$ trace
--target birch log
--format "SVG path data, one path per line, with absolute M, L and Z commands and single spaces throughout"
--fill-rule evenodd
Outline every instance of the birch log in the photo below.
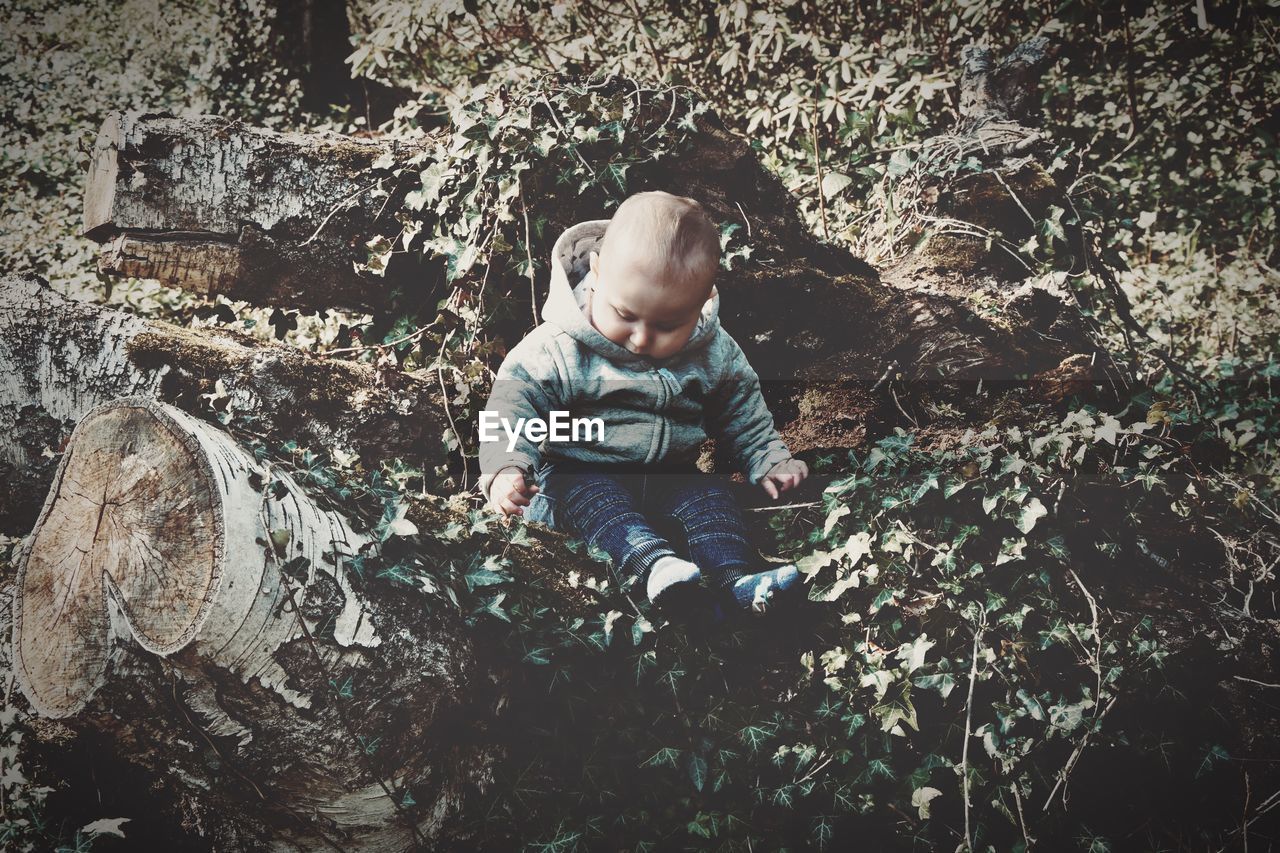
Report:
M 458 721 L 478 719 L 479 710 L 463 705 L 487 694 L 471 685 L 483 676 L 462 626 L 444 616 L 430 616 L 383 584 L 373 599 L 353 587 L 350 560 L 371 545 L 339 514 L 321 509 L 284 473 L 269 471 L 219 429 L 172 407 L 139 397 L 96 406 L 76 427 L 36 526 L 19 551 L 12 646 L 18 685 L 35 710 L 78 730 L 110 735 L 120 752 L 157 775 L 203 813 L 204 835 L 267 849 L 407 850 L 437 835 L 466 792 L 483 787 L 493 757 L 485 746 L 458 737 Z M 192 736 L 212 744 L 221 758 L 214 769 L 180 745 Z M 149 745 L 134 755 L 126 745 L 140 741 Z
M 384 232 L 393 238 L 400 226 L 389 214 L 398 210 L 404 191 L 374 168 L 380 157 L 407 158 L 416 150 L 402 143 L 329 134 L 279 133 L 209 116 L 192 119 L 132 112 L 111 114 L 103 123 L 93 150 L 84 206 L 84 233 L 105 245 L 99 260 L 103 272 L 152 279 L 199 293 L 272 304 L 365 310 L 380 306 L 396 280 L 355 273 L 352 261 L 364 260 L 363 243 Z
M 144 395 L 171 402 L 189 411 L 213 414 L 211 406 L 254 421 L 271 440 L 293 439 L 306 446 L 359 453 L 366 460 L 402 457 L 437 465 L 445 456 L 441 437 L 447 425 L 438 402 L 439 389 L 433 377 L 396 372 L 381 374 L 361 363 L 319 358 L 284 345 L 264 343 L 223 330 L 192 330 L 140 318 L 127 312 L 66 298 L 36 278 L 12 277 L 0 280 L 0 496 L 0 523 L 6 530 L 27 530 L 47 491 L 57 456 L 75 424 L 95 405 L 125 395 Z

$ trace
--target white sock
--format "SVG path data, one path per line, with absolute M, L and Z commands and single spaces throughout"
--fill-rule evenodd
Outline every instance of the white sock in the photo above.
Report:
M 650 568 L 646 589 L 649 600 L 654 602 L 673 586 L 684 583 L 697 583 L 701 576 L 700 568 L 694 563 L 670 555 L 666 555 L 659 558 Z

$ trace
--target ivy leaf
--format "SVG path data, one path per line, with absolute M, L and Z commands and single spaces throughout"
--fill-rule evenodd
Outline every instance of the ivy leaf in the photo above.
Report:
M 931 648 L 937 644 L 930 640 L 922 633 L 911 645 L 904 645 L 897 650 L 896 657 L 900 660 L 905 660 L 908 674 L 923 666 L 926 653 Z
M 1006 538 L 1003 541 L 1000 552 L 996 559 L 996 566 L 1006 563 L 1022 559 L 1027 542 L 1025 538 L 1013 539 Z
M 821 190 L 824 197 L 831 198 L 837 195 L 845 189 L 853 182 L 851 177 L 845 174 L 838 172 L 827 172 L 822 179 Z
M 1122 428 L 1120 422 L 1115 418 L 1107 414 L 1100 425 L 1095 428 L 1094 435 L 1095 441 L 1105 441 L 1114 446 L 1116 443 L 1117 436 Z
M 851 513 L 851 509 L 846 503 L 838 506 L 827 515 L 823 529 L 823 538 L 827 537 L 837 522 L 843 517 Z
M 410 536 L 418 534 L 418 529 L 414 523 L 405 518 L 401 517 L 392 521 L 388 526 L 388 530 L 392 535 L 403 536 Z
M 630 164 L 615 164 L 611 163 L 599 173 L 601 182 L 606 188 L 619 195 L 626 195 L 626 173 Z
M 469 592 L 478 587 L 487 586 L 506 582 L 512 579 L 507 574 L 482 567 L 465 575 L 465 581 Z
M 889 702 L 874 707 L 871 713 L 881 721 L 882 731 L 889 732 L 902 721 L 918 732 L 919 727 L 916 715 L 916 711 L 909 699 L 909 688 L 903 690 L 901 696 Z
M 707 774 L 707 763 L 704 757 L 696 753 L 690 752 L 687 757 L 686 768 L 688 775 L 696 790 L 701 792 L 705 785 Z
M 942 794 L 941 790 L 931 787 L 926 786 L 915 789 L 912 795 L 911 801 L 911 805 L 917 808 L 918 814 L 921 819 L 928 819 L 930 816 L 930 802 L 934 799 Z
M 856 566 L 861 559 L 871 553 L 873 540 L 869 532 L 863 531 L 849 537 L 844 547 L 846 553 L 850 561 L 851 566 Z
M 1017 698 L 1021 701 L 1031 718 L 1038 721 L 1045 721 L 1047 717 L 1043 707 L 1038 699 L 1021 687 L 1016 694 Z
M 842 549 L 837 549 L 833 551 L 820 550 L 798 560 L 795 564 L 798 571 L 806 576 L 815 574 L 837 557 Z
M 1035 526 L 1038 520 L 1049 513 L 1038 498 L 1032 498 L 1027 504 L 1023 506 L 1016 526 L 1024 534 L 1029 533 Z
M 122 824 L 131 820 L 130 818 L 120 818 L 108 819 L 104 818 L 92 822 L 81 828 L 80 832 L 89 835 L 115 835 L 124 839 L 125 835 L 120 828 Z
M 641 766 L 650 766 L 654 767 L 665 766 L 675 768 L 682 752 L 681 750 L 670 747 L 663 747 L 652 756 L 641 764 Z
M 956 684 L 954 677 L 949 673 L 935 674 L 915 677 L 912 681 L 914 685 L 923 689 L 929 689 L 936 690 L 944 700 L 950 695 Z
M 764 727 L 748 725 L 740 730 L 738 734 L 739 739 L 750 748 L 753 753 L 758 751 L 763 744 L 767 741 L 771 733 Z
M 1199 778 L 1204 774 L 1211 770 L 1215 761 L 1222 761 L 1230 759 L 1230 755 L 1222 746 L 1214 745 L 1209 749 L 1197 770 L 1195 774 L 1195 778 Z

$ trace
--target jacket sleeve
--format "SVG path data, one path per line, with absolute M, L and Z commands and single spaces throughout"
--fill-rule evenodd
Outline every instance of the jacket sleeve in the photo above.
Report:
M 488 500 L 490 487 L 494 478 L 504 467 L 516 467 L 528 470 L 537 464 L 541 456 L 540 447 L 528 440 L 521 428 L 513 440 L 502 424 L 504 420 L 514 430 L 519 419 L 539 418 L 547 421 L 550 411 L 567 409 L 568 389 L 560 361 L 548 340 L 532 334 L 510 351 L 498 371 L 487 403 L 481 414 L 479 452 L 481 475 L 479 485 L 482 495 Z
M 708 434 L 726 448 L 751 484 L 758 484 L 773 466 L 793 456 L 775 428 L 773 417 L 761 395 L 759 378 L 736 341 L 726 334 L 727 347 L 725 353 L 726 368 L 710 397 L 707 413 Z

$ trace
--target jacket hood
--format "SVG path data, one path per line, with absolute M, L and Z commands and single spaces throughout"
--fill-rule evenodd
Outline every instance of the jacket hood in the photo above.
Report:
M 586 302 L 588 286 L 591 282 L 590 269 L 590 253 L 597 250 L 610 220 L 591 220 L 576 224 L 565 230 L 557 240 L 552 251 L 550 291 L 542 310 L 542 320 L 555 325 L 584 345 L 615 363 L 638 367 L 673 361 L 704 347 L 714 338 L 719 329 L 718 309 L 720 296 L 715 288 L 702 308 L 701 317 L 689 340 L 679 352 L 665 359 L 656 360 L 632 352 L 608 339 L 594 327 L 582 309 Z

